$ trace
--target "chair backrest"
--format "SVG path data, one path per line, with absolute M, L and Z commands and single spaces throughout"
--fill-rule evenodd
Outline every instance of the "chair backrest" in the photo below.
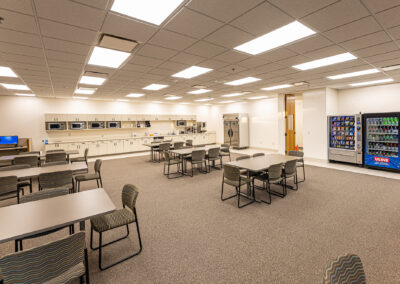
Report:
M 42 166 L 46 167 L 58 165 L 63 165 L 68 164 L 68 161 L 60 161 L 56 162 L 47 162 Z
M 273 165 L 269 167 L 268 171 L 268 175 L 269 179 L 278 179 L 282 177 L 282 168 L 283 164 L 281 163 L 279 164 Z
M 285 174 L 289 175 L 290 174 L 294 174 L 296 171 L 296 165 L 297 161 L 295 160 L 291 160 L 293 161 L 289 161 L 285 163 L 285 167 L 284 170 Z
M 4 256 L 0 260 L 0 269 L 2 273 L 4 284 L 11 283 L 24 283 L 28 284 L 35 283 L 46 283 L 55 278 L 65 273 L 72 268 L 84 262 L 85 238 L 85 232 L 79 232 L 79 233 L 65 237 L 54 242 L 48 243 L 40 246 Z
M 17 176 L 7 176 L 5 177 L 0 177 L 0 195 L 9 194 L 7 193 L 17 192 L 17 187 L 18 181 Z
M 240 177 L 240 169 L 237 167 L 236 167 L 229 165 L 226 164 L 223 166 L 224 170 L 224 178 L 229 180 L 232 181 L 239 181 Z
M 68 185 L 73 185 L 73 173 L 70 169 L 65 171 L 61 171 L 48 173 L 43 173 L 39 175 L 39 182 L 40 188 L 44 189 L 45 188 L 55 188 L 62 187 Z
M 69 189 L 67 188 L 57 188 L 55 189 L 50 189 L 44 190 L 37 192 L 21 196 L 19 199 L 19 203 L 25 203 L 39 200 L 51 198 L 69 194 Z
M 94 166 L 94 169 L 96 173 L 100 173 L 101 168 L 102 164 L 102 160 L 100 159 L 96 159 Z
M 166 139 L 162 141 L 164 142 L 168 142 L 168 143 L 172 142 L 172 139 Z
M 184 142 L 174 142 L 174 146 L 173 144 L 174 149 L 182 149 L 184 146 Z
M 208 153 L 208 157 L 211 158 L 218 158 L 219 156 L 220 148 L 213 148 L 209 149 Z
M 243 155 L 245 156 L 240 156 L 236 158 L 236 162 L 237 161 L 245 159 L 249 159 L 251 157 L 248 155 Z
M 265 156 L 265 154 L 263 153 L 257 153 L 253 154 L 253 157 Z
M 46 153 L 50 153 L 61 152 L 65 152 L 65 150 L 63 149 L 58 149 L 54 150 L 47 150 Z
M 164 157 L 166 161 L 169 161 L 171 159 L 169 151 L 164 151 L 163 154 L 164 152 Z
M 366 278 L 363 266 L 360 257 L 354 254 L 347 254 L 343 256 L 340 256 L 334 261 L 331 264 L 327 269 L 324 277 L 323 284 L 351 283 L 358 284 L 366 284 Z
M 56 152 L 54 153 L 46 153 L 46 163 L 49 162 L 53 162 L 66 161 L 67 159 L 66 153 L 64 152 Z
M 42 153 L 39 151 L 32 151 L 28 152 L 19 152 L 18 155 L 21 155 L 34 154 L 40 155 Z
M 304 157 L 304 152 L 300 151 L 289 151 L 288 155 L 290 156 L 303 157 Z
M 205 144 L 197 144 L 199 145 L 195 145 L 194 148 L 200 148 L 205 147 Z
M 124 207 L 126 206 L 132 210 L 133 212 L 134 210 L 136 205 L 136 201 L 138 196 L 138 190 L 136 186 L 131 184 L 125 184 L 122 191 L 122 203 Z
M 159 150 L 162 151 L 168 151 L 170 148 L 170 144 L 169 142 L 167 143 L 161 143 L 159 146 Z
M 191 139 L 187 139 L 189 140 L 186 140 L 185 144 L 186 142 L 186 146 L 193 146 L 193 140 Z
M 22 164 L 20 165 L 12 165 L 8 166 L 0 167 L 0 171 L 5 171 L 14 170 L 30 168 L 32 167 L 28 164 Z
M 231 146 L 229 144 L 223 143 L 225 144 L 221 144 L 221 147 L 225 148 L 229 148 Z
M 15 165 L 28 164 L 33 167 L 37 167 L 38 165 L 39 159 L 38 161 L 38 156 L 22 156 L 18 157 L 18 156 L 14 158 L 14 163 Z
M 221 147 L 221 152 L 229 153 L 230 151 L 230 145 L 228 144 L 222 144 Z
M 84 157 L 87 162 L 88 155 L 89 149 L 89 148 L 86 148 L 84 152 Z
M 204 150 L 196 150 L 192 152 L 192 161 L 201 161 L 205 159 L 205 157 L 206 151 Z

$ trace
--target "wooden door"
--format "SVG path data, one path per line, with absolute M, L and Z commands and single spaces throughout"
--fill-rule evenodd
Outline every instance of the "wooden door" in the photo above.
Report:
M 293 95 L 287 95 L 289 94 L 285 95 L 285 110 L 286 130 L 286 134 L 285 132 L 286 140 L 286 153 L 287 155 L 289 151 L 296 149 L 295 142 L 295 96 Z

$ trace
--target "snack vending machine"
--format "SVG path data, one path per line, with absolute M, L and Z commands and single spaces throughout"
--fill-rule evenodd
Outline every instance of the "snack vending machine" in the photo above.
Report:
M 365 139 L 363 152 L 364 154 L 363 160 L 366 167 L 392 170 L 400 170 L 399 147 L 399 123 L 400 113 L 375 113 L 373 114 L 363 114 L 364 135 Z
M 328 161 L 337 161 L 357 164 L 362 165 L 362 118 L 360 113 L 355 115 L 328 116 Z

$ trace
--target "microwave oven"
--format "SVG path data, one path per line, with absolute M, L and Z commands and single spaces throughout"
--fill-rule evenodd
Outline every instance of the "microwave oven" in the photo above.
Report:
M 107 128 L 121 128 L 121 122 L 109 121 L 107 123 Z
M 186 126 L 186 124 L 187 124 L 185 120 L 178 120 L 177 122 L 177 126 Z
M 89 122 L 89 128 L 92 129 L 104 129 L 104 122 L 101 122 L 95 121 L 93 122 Z
M 72 130 L 79 130 L 86 129 L 87 127 L 86 122 L 70 122 L 69 125 L 69 129 Z
M 66 123 L 64 122 L 47 122 L 46 125 L 46 130 L 65 130 L 66 128 Z

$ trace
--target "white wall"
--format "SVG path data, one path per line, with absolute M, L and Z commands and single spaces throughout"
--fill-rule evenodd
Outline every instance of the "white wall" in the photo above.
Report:
M 40 149 L 42 146 L 42 140 L 48 138 L 49 134 L 45 130 L 44 113 L 73 113 L 116 114 L 182 114 L 196 114 L 199 121 L 204 121 L 208 122 L 208 131 L 216 131 L 216 126 L 210 114 L 210 107 L 206 106 L 197 106 L 173 104 L 139 103 L 115 102 L 90 100 L 62 99 L 36 98 L 24 97 L 0 96 L 0 135 L 17 135 L 24 138 L 32 138 L 33 149 Z M 104 133 L 95 132 L 102 136 Z

